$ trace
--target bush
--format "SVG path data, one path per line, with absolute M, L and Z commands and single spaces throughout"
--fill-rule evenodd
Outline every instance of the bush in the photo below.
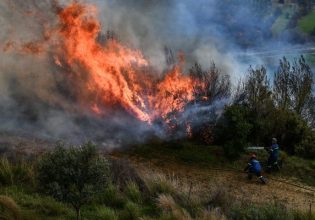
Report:
M 297 155 L 301 156 L 305 158 L 311 159 L 315 158 L 315 135 L 313 132 L 309 132 L 309 133 L 305 135 L 305 136 L 300 143 L 296 146 L 295 150 L 297 154 Z
M 59 200 L 71 204 L 76 211 L 77 215 L 77 219 L 81 219 L 80 212 L 81 206 L 88 202 L 95 194 L 99 193 L 105 189 L 109 176 L 109 165 L 106 159 L 98 156 L 95 145 L 87 143 L 83 146 L 66 148 L 62 145 L 59 145 L 54 151 L 45 155 L 39 163 L 38 168 L 38 182 L 41 190 Z
M 109 184 L 106 188 L 103 193 L 99 194 L 98 199 L 100 203 L 113 208 L 123 208 L 126 202 L 126 200 L 121 193 L 117 187 L 118 186 L 112 185 L 114 184 Z
M 104 208 L 99 208 L 97 211 L 97 213 L 101 220 L 118 220 L 118 217 L 115 211 L 114 210 L 107 207 L 102 207 Z
M 118 220 L 118 216 L 115 210 L 112 209 L 108 207 L 101 206 L 97 206 L 93 205 L 95 206 L 90 206 L 88 207 L 83 209 L 84 213 L 86 219 L 101 220 Z
M 138 185 L 133 182 L 129 182 L 126 187 L 125 192 L 126 195 L 128 199 L 132 200 L 131 201 L 136 203 L 139 204 L 142 202 L 142 195 L 139 189 Z
M 246 146 L 249 133 L 251 129 L 251 124 L 247 122 L 247 117 L 248 111 L 247 107 L 239 105 L 233 105 L 226 108 L 224 114 L 219 120 L 216 126 L 216 138 L 218 143 L 223 144 L 224 150 L 227 157 L 235 159 L 239 157 L 244 150 L 245 145 Z
M 0 183 L 3 185 L 12 185 L 14 182 L 13 166 L 12 165 L 6 158 L 1 158 L 0 161 Z
M 124 210 L 120 213 L 119 218 L 119 219 L 124 220 L 137 220 L 142 215 L 142 211 L 140 207 L 136 204 L 130 201 L 126 203 Z
M 11 220 L 19 220 L 20 218 L 20 209 L 13 199 L 7 196 L 0 195 L 0 219 Z
M 34 183 L 34 175 L 33 166 L 30 164 L 23 161 L 19 161 L 15 163 L 11 163 L 7 158 L 3 157 L 0 160 L 0 184 L 2 185 L 27 184 L 33 185 Z

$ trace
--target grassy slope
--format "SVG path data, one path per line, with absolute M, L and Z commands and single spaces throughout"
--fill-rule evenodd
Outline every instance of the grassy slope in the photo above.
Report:
M 152 142 L 154 143 L 136 146 L 132 148 L 126 153 L 132 156 L 136 156 L 144 160 L 154 160 L 158 163 L 164 163 L 171 162 L 204 168 L 216 167 L 223 168 L 230 168 L 243 169 L 247 162 L 248 158 L 248 154 L 243 154 L 240 159 L 233 161 L 227 160 L 224 156 L 224 154 L 221 148 L 217 146 L 208 146 L 197 144 L 190 142 L 178 142 L 166 143 Z M 282 178 L 296 179 L 309 185 L 315 186 L 315 160 L 306 160 L 301 158 L 288 156 L 282 152 L 282 155 L 284 162 L 283 168 L 280 173 L 274 174 L 275 175 Z M 264 150 L 257 153 L 261 162 L 267 161 L 268 155 Z
M 310 34 L 313 30 L 314 32 L 315 26 L 315 9 L 307 15 L 301 18 L 298 23 L 299 28 L 304 32 Z
M 206 146 L 187 141 L 165 143 L 157 141 L 144 145 L 135 146 L 126 152 L 112 154 L 122 154 L 128 157 L 132 156 L 137 157 L 146 161 L 151 161 L 153 160 L 166 166 L 176 165 L 174 167 L 181 168 L 180 164 L 184 164 L 187 167 L 191 167 L 195 170 L 188 169 L 185 173 L 192 171 L 197 171 L 200 175 L 195 181 L 206 184 L 205 188 L 202 188 L 203 198 L 206 193 L 205 189 L 209 188 L 209 177 L 203 170 L 211 167 L 230 168 L 243 168 L 248 156 L 244 154 L 241 159 L 231 162 L 224 158 L 223 152 L 221 148 L 216 146 Z M 75 219 L 75 215 L 70 206 L 63 203 L 58 202 L 52 198 L 38 194 L 32 187 L 24 187 L 12 185 L 13 186 L 0 187 L 0 195 L 6 195 L 12 198 L 21 209 L 23 219 L 29 220 L 44 219 L 52 220 L 63 219 Z M 114 196 L 113 190 L 109 190 L 105 197 L 110 203 L 91 203 L 84 207 L 82 213 L 85 219 L 118 219 L 131 219 L 129 214 L 142 215 L 150 216 L 153 219 L 157 219 L 157 214 L 151 215 L 158 210 L 155 206 L 156 200 L 154 192 L 149 195 L 150 201 L 144 201 L 141 199 L 134 203 L 130 201 L 137 201 L 138 193 L 134 190 L 124 192 L 122 196 Z M 287 158 L 286 168 L 281 172 L 286 175 L 293 174 L 297 177 L 300 175 L 305 177 L 307 172 L 314 173 L 315 165 L 312 161 L 308 161 L 292 157 Z M 240 181 L 232 176 L 224 176 L 229 179 L 224 183 L 234 186 Z M 183 197 L 179 187 L 176 192 L 174 198 Z M 258 208 L 253 208 L 255 214 L 264 212 Z M 116 203 L 112 204 L 116 200 L 123 204 L 118 207 Z M 194 204 L 187 204 L 187 210 L 191 209 Z M 269 194 L 266 187 L 263 189 L 263 194 Z M 256 184 L 244 186 L 256 188 Z M 266 155 L 259 154 L 261 158 L 266 157 Z M 250 211 L 242 212 L 245 216 Z M 206 182 L 198 181 L 206 178 Z M 151 169 L 150 174 L 155 175 Z M 247 187 L 245 191 L 251 192 Z M 179 174 L 182 170 L 177 170 Z M 194 177 L 193 172 L 190 177 Z M 218 173 L 218 178 L 222 174 Z M 199 204 L 199 208 L 204 207 Z M 313 179 L 308 180 L 311 183 Z M 261 200 L 259 196 L 255 197 Z
M 18 204 L 21 209 L 21 214 L 25 220 L 36 220 L 45 219 L 52 220 L 56 219 L 60 220 L 67 219 L 75 219 L 75 215 L 73 210 L 66 205 L 62 203 L 56 201 L 52 198 L 43 196 L 27 190 L 25 188 L 14 186 L 10 186 L 6 187 L 0 187 L 0 194 L 5 195 L 10 197 Z

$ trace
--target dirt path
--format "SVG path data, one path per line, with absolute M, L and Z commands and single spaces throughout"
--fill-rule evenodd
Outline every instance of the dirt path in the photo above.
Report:
M 229 171 L 223 171 L 202 169 L 185 165 L 168 162 L 154 161 L 145 161 L 138 158 L 129 158 L 129 159 L 139 172 L 154 172 L 163 173 L 169 175 L 175 175 L 185 181 L 194 183 L 198 183 L 199 187 L 201 186 L 200 190 L 210 189 L 214 185 L 225 187 L 224 188 L 239 200 L 249 200 L 255 203 L 277 202 L 280 202 L 284 204 L 288 207 L 305 211 L 309 211 L 310 207 L 310 204 L 315 205 L 315 188 L 298 183 L 299 184 L 312 190 L 314 192 L 273 180 L 269 180 L 268 185 L 263 185 L 254 179 L 250 181 L 246 179 L 246 174 Z

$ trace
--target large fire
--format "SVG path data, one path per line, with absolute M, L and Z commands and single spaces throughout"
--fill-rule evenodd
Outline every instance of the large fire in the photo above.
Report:
M 164 75 L 163 79 L 158 79 L 153 73 L 149 74 L 143 74 L 143 69 L 150 70 L 149 61 L 145 59 L 141 52 L 126 47 L 114 40 L 107 41 L 105 45 L 101 45 L 97 40 L 100 30 L 100 24 L 96 18 L 96 9 L 92 6 L 82 5 L 78 3 L 74 3 L 59 12 L 60 29 L 58 33 L 61 37 L 62 43 L 60 48 L 66 63 L 74 70 L 78 70 L 73 80 L 84 80 L 85 87 L 85 91 L 82 91 L 82 98 L 89 103 L 91 109 L 98 114 L 102 114 L 103 110 L 114 105 L 120 105 L 127 111 L 143 121 L 150 122 L 158 117 L 165 117 L 169 112 L 176 111 L 182 111 L 185 105 L 193 99 L 193 89 L 196 82 L 181 72 L 181 64 L 177 65 Z M 56 56 L 56 64 L 62 65 L 59 58 Z M 85 72 L 82 76 L 82 68 Z

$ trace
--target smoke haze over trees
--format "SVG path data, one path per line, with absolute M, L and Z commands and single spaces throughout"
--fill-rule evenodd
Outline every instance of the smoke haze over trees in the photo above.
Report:
M 194 135 L 209 133 L 210 125 L 222 110 L 224 104 L 228 103 L 230 94 L 234 86 L 250 65 L 253 65 L 252 72 L 256 77 L 255 71 L 262 72 L 259 76 L 263 82 L 270 66 L 256 70 L 255 66 L 264 62 L 258 55 L 254 55 L 250 61 L 241 59 L 237 54 L 262 47 L 266 49 L 282 48 L 300 43 L 292 40 L 290 33 L 275 37 L 270 29 L 278 14 L 272 8 L 271 1 L 230 1 L 202 0 L 197 4 L 193 1 L 146 1 L 142 0 L 122 1 L 102 1 L 94 0 L 78 1 L 83 4 L 94 4 L 97 8 L 97 17 L 100 21 L 100 32 L 96 41 L 102 45 L 116 40 L 133 49 L 142 51 L 143 55 L 150 63 L 150 68 L 136 69 L 138 75 L 151 74 L 161 79 L 177 64 L 182 62 L 178 57 L 179 50 L 185 54 L 182 71 L 188 77 L 205 82 L 205 87 L 194 86 L 194 100 L 188 100 L 183 112 L 173 111 L 168 114 L 169 121 L 150 125 L 140 122 L 116 103 L 110 117 L 101 118 L 92 113 L 83 106 L 78 94 L 82 94 L 87 70 L 80 65 L 66 65 L 56 55 L 56 44 L 60 46 L 59 39 L 53 33 L 61 27 L 57 15 L 73 1 L 68 0 L 52 1 L 45 0 L 11 1 L 0 2 L 0 22 L 3 30 L 0 35 L 0 87 L 1 91 L 0 100 L 0 130 L 8 131 L 32 133 L 45 138 L 60 139 L 65 138 L 75 142 L 91 138 L 103 142 L 105 146 L 110 147 L 130 140 L 141 141 L 146 133 L 153 133 L 163 138 L 169 136 L 164 132 L 174 124 L 181 128 L 179 134 L 186 135 L 188 128 Z M 290 99 L 287 104 L 299 114 L 311 121 L 314 110 L 310 107 L 313 99 L 309 94 L 310 84 L 305 92 L 300 87 L 310 80 L 310 70 L 302 65 L 296 69 L 292 68 L 289 72 L 299 72 L 308 73 L 303 80 L 290 80 Z M 246 97 L 263 105 L 269 105 L 269 101 L 261 104 L 259 100 L 270 93 L 262 87 L 257 97 Z M 72 77 L 77 73 L 81 76 L 80 81 L 74 82 Z M 89 100 L 96 100 L 100 94 L 84 97 Z M 277 105 L 282 105 L 282 97 L 278 97 Z M 280 74 L 281 69 L 275 80 L 285 77 Z M 281 88 L 273 87 L 274 90 L 281 90 Z M 171 99 L 179 100 L 176 95 Z M 89 15 L 95 12 L 87 10 Z

